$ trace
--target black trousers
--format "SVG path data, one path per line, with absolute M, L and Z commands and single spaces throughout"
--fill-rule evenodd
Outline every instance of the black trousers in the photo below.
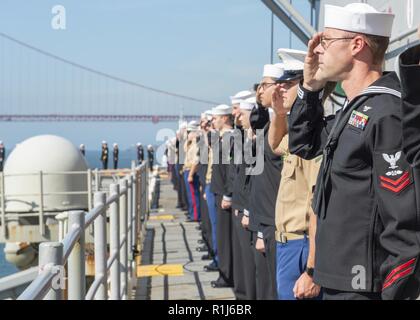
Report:
M 171 165 L 170 168 L 171 180 L 173 187 L 174 190 L 177 190 L 177 180 L 176 182 L 177 177 L 176 172 L 176 168 L 175 164 L 173 165 Z
M 232 216 L 232 232 L 233 260 L 233 264 L 234 268 L 233 272 L 234 282 L 234 287 L 233 289 L 237 300 L 246 300 L 246 283 L 244 269 L 244 261 L 240 243 L 241 241 L 240 235 L 241 221 L 241 215 L 235 216 L 233 209 Z
M 323 300 L 382 300 L 381 298 L 381 294 L 378 292 L 346 292 L 332 289 L 324 288 L 323 289 Z
M 184 207 L 183 198 L 182 200 L 181 180 L 180 182 L 181 179 L 179 171 L 180 166 L 177 164 L 175 164 L 174 167 L 173 171 L 174 183 L 174 188 L 177 192 L 177 207 L 181 208 Z
M 204 199 L 205 190 L 205 186 L 204 186 L 200 184 L 201 187 L 200 198 L 199 197 L 200 204 L 201 222 L 202 236 L 205 243 L 209 249 L 210 253 L 213 257 L 214 253 L 212 246 L 212 238 L 211 234 L 212 234 L 210 218 L 209 216 L 207 203 Z
M 118 160 L 114 160 L 114 169 L 117 169 L 118 167 Z
M 266 291 L 269 291 L 270 296 L 269 300 L 277 300 L 277 292 L 276 269 L 276 264 L 277 260 L 276 257 L 277 247 L 275 237 L 276 226 L 262 225 L 263 230 L 260 230 L 264 233 L 265 254 L 265 258 L 267 265 L 268 274 L 269 280 L 269 284 Z
M 242 227 L 241 221 L 244 213 L 240 211 L 237 217 L 233 214 L 234 240 L 234 279 L 235 285 L 238 289 L 238 293 L 244 292 L 242 299 L 247 300 L 257 300 L 257 290 L 255 254 L 252 244 L 252 232 Z M 238 259 L 235 255 L 235 252 L 240 252 L 240 256 Z
M 269 274 L 268 265 L 265 253 L 261 253 L 255 249 L 255 244 L 257 240 L 257 232 L 252 232 L 252 237 L 251 244 L 254 255 L 256 270 L 256 292 L 257 300 L 275 300 L 275 295 L 274 297 L 272 291 L 270 288 L 271 284 L 270 283 L 270 279 Z
M 182 175 L 180 175 L 179 178 L 180 191 L 181 203 L 181 207 L 184 208 L 188 208 L 188 204 L 187 191 L 186 187 L 185 182 Z
M 222 195 L 216 195 L 217 213 L 217 228 L 216 232 L 217 236 L 217 246 L 219 262 L 219 268 L 220 276 L 224 281 L 230 285 L 233 285 L 233 263 L 232 240 L 232 213 L 231 209 L 226 210 L 221 208 Z
M 108 160 L 102 160 L 102 166 L 104 170 L 107 170 L 108 168 Z
M 245 229 L 242 225 L 241 220 L 242 222 L 243 213 L 241 212 L 238 218 L 238 222 L 239 230 L 238 235 L 239 239 L 240 249 L 242 253 L 242 260 L 243 264 L 242 267 L 244 271 L 245 284 L 246 300 L 253 300 L 257 299 L 257 292 L 256 269 L 254 255 L 251 244 L 252 240 L 252 231 Z

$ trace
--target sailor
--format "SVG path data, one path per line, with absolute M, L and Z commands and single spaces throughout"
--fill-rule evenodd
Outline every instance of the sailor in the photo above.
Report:
M 167 142 L 167 160 L 169 176 L 175 190 L 176 190 L 176 176 L 175 172 L 176 154 L 176 137 L 171 137 Z
M 149 144 L 147 148 L 148 160 L 149 170 L 152 171 L 153 171 L 154 159 L 154 151 L 153 146 Z
M 395 73 L 383 74 L 382 67 L 392 28 L 394 15 L 381 12 L 364 3 L 353 3 L 343 7 L 325 5 L 325 31 L 315 35 L 308 44 L 308 54 L 305 61 L 304 80 L 299 86 L 297 99 L 289 117 L 289 146 L 291 153 L 310 160 L 322 154 L 323 158 L 314 197 L 313 208 L 317 215 L 316 252 L 314 282 L 323 287 L 323 299 L 416 299 L 420 294 L 419 275 L 419 257 L 420 251 L 418 213 L 416 209 L 415 188 L 412 169 L 408 163 L 402 144 L 401 97 L 399 81 Z M 325 118 L 321 98 L 327 81 L 341 82 L 349 102 L 336 114 L 335 119 Z
M 108 168 L 108 155 L 109 151 L 108 150 L 108 146 L 106 141 L 102 141 L 102 146 L 101 157 L 100 159 L 102 163 L 102 166 L 103 170 L 107 170 Z
M 249 98 L 255 97 L 255 93 L 248 90 L 244 90 L 239 92 L 233 96 L 230 97 L 231 101 L 232 109 L 232 115 L 234 116 L 235 120 L 235 121 L 234 125 L 236 129 L 238 126 L 238 120 L 240 113 L 239 107 L 240 103 L 241 102 Z
M 3 141 L 0 141 L 0 172 L 4 171 L 3 170 L 4 163 L 6 156 L 6 149 L 4 144 Z
M 224 146 L 230 147 L 229 134 L 231 133 L 233 125 L 232 108 L 226 105 L 220 105 L 212 109 L 213 122 L 213 126 L 217 133 L 216 139 L 212 138 L 212 147 L 213 159 L 211 181 L 211 192 L 216 195 L 217 218 L 216 230 L 217 238 L 217 245 L 219 265 L 219 278 L 215 281 L 211 282 L 212 287 L 216 288 L 229 287 L 233 287 L 233 268 L 232 245 L 232 230 L 231 226 L 232 220 L 231 202 L 232 192 L 232 186 L 228 178 L 228 174 L 230 159 L 226 159 L 226 154 L 230 157 L 229 152 L 223 152 Z
M 119 144 L 115 143 L 113 145 L 113 158 L 114 170 L 118 168 L 119 151 L 118 145 Z
M 184 144 L 185 156 L 186 154 L 183 170 L 184 179 L 187 191 L 188 201 L 188 209 L 189 215 L 187 221 L 190 222 L 200 222 L 200 205 L 199 198 L 200 200 L 199 179 L 197 174 L 199 162 L 198 148 L 196 140 L 198 129 L 199 131 L 199 125 L 196 121 L 192 121 L 188 123 L 187 130 L 187 139 Z
M 211 191 L 212 171 L 213 162 L 212 141 L 212 134 L 214 135 L 215 131 L 212 122 L 213 118 L 212 114 L 212 110 L 207 110 L 206 112 L 208 124 L 207 131 L 206 143 L 208 148 L 208 161 L 206 174 L 205 178 L 206 182 L 204 193 L 204 197 L 206 201 L 208 210 L 209 217 L 211 225 L 211 254 L 212 262 L 208 265 L 204 267 L 205 271 L 209 271 L 210 272 L 219 270 L 218 265 L 219 261 L 218 257 L 217 242 L 217 214 L 216 195 Z
M 85 145 L 84 144 L 80 144 L 79 149 L 83 156 L 85 156 L 85 150 L 86 152 L 85 148 Z
M 254 251 L 250 243 L 252 232 L 242 226 L 242 220 L 244 216 L 244 211 L 249 207 L 250 183 L 249 185 L 250 177 L 247 172 L 251 165 L 246 160 L 246 145 L 252 144 L 252 130 L 250 122 L 251 111 L 256 107 L 256 98 L 253 96 L 239 102 L 238 113 L 236 120 L 236 125 L 241 127 L 241 139 L 243 140 L 242 149 L 242 160 L 239 164 L 235 164 L 234 173 L 235 178 L 233 184 L 232 208 L 234 209 L 233 222 L 234 269 L 234 278 L 235 288 L 238 294 L 242 293 L 245 300 L 254 300 L 257 298 L 256 293 L 256 270 L 254 258 Z
M 283 65 L 279 63 L 273 65 L 269 64 L 264 66 L 263 77 L 257 91 L 257 99 L 260 109 L 266 112 L 264 117 L 266 122 L 263 128 L 264 139 L 263 142 L 263 150 L 264 166 L 263 171 L 251 176 L 250 203 L 250 219 L 249 224 L 254 226 L 256 221 L 257 232 L 253 234 L 255 247 L 257 251 L 256 265 L 257 273 L 257 299 L 273 300 L 277 300 L 276 281 L 276 252 L 275 229 L 275 206 L 278 188 L 280 181 L 280 175 L 282 167 L 282 157 L 274 154 L 268 144 L 268 131 L 270 123 L 268 117 L 268 109 L 271 105 L 272 101 L 272 96 L 276 83 L 276 79 L 280 78 L 283 74 Z
M 137 155 L 138 163 L 140 166 L 144 160 L 144 150 L 142 145 L 139 141 L 136 145 L 137 149 Z
M 232 228 L 234 269 L 233 273 L 234 277 L 234 292 L 237 299 L 242 300 L 249 299 L 246 297 L 252 295 L 252 293 L 247 294 L 247 285 L 248 285 L 245 274 L 243 257 L 241 249 L 241 236 L 247 235 L 248 231 L 243 229 L 241 222 L 243 215 L 243 211 L 244 207 L 243 202 L 243 189 L 245 185 L 245 163 L 243 157 L 243 150 L 244 132 L 240 118 L 240 104 L 244 102 L 247 99 L 252 99 L 253 103 L 248 103 L 249 106 L 255 106 L 255 93 L 245 89 L 230 97 L 232 108 L 232 115 L 234 118 L 234 144 L 232 147 L 237 149 L 230 151 L 233 155 L 235 150 L 241 155 L 239 163 L 235 162 L 230 165 L 229 171 L 231 175 L 231 184 L 233 185 L 232 206 L 233 215 L 232 218 Z M 250 285 L 255 282 L 253 280 Z M 249 292 L 253 290 L 248 290 Z
M 184 143 L 185 143 L 187 135 L 186 130 L 188 122 L 184 122 L 180 124 L 179 129 L 177 133 L 176 150 L 177 159 L 176 170 L 177 177 L 179 185 L 178 186 L 178 206 L 181 210 L 185 211 L 188 217 L 188 204 L 187 187 L 184 180 L 183 173 L 183 167 L 185 159 Z
M 279 300 L 293 300 L 297 298 L 317 298 L 320 292 L 320 287 L 313 282 L 312 273 L 315 256 L 314 237 L 316 226 L 316 218 L 311 208 L 311 203 L 321 161 L 321 157 L 311 160 L 305 160 L 295 155 L 291 155 L 288 148 L 287 121 L 287 115 L 297 96 L 297 88 L 299 83 L 303 78 L 304 60 L 307 52 L 288 49 L 279 49 L 277 52 L 284 65 L 284 74 L 277 80 L 278 84 L 272 98 L 272 108 L 274 112 L 269 129 L 269 144 L 274 153 L 283 157 L 283 168 L 281 174 L 281 179 L 277 197 L 275 214 L 276 224 L 277 260 L 277 294 Z
M 402 101 L 403 127 L 403 148 L 404 152 L 407 156 L 407 160 L 411 165 L 413 169 L 414 184 L 420 184 L 420 139 L 420 92 L 418 82 L 420 78 L 420 45 L 416 45 L 402 53 L 399 59 L 399 71 L 401 82 L 403 96 Z M 420 212 L 420 191 L 419 187 L 416 191 L 417 205 L 417 212 Z M 420 26 L 417 33 L 420 39 Z
M 408 49 L 401 54 L 398 60 L 399 66 L 399 71 L 401 82 L 403 97 L 402 111 L 403 115 L 403 141 L 404 151 L 407 155 L 407 159 L 412 166 L 419 166 L 420 152 L 420 125 L 420 92 L 418 82 L 420 78 L 420 45 L 417 45 Z M 420 26 L 418 36 L 420 37 Z
M 3 170 L 4 163 L 6 156 L 6 151 L 3 141 L 0 141 L 0 172 L 4 171 Z
M 205 195 L 206 181 L 206 176 L 208 168 L 208 148 L 207 135 L 210 129 L 209 117 L 206 112 L 202 112 L 199 125 L 200 127 L 197 132 L 196 143 L 198 148 L 199 158 L 197 173 L 199 184 L 199 193 L 200 197 L 199 199 L 201 219 L 200 226 L 202 233 L 202 239 L 197 240 L 199 244 L 205 244 L 201 247 L 197 248 L 198 251 L 208 251 L 208 254 L 202 255 L 202 260 L 212 260 L 214 256 L 211 222 L 208 208 Z M 218 271 L 217 264 L 211 263 L 203 268 L 208 272 Z M 207 151 L 205 153 L 201 151 Z

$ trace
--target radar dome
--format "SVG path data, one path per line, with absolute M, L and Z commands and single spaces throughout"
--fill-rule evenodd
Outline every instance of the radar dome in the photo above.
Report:
M 88 165 L 85 159 L 78 149 L 68 140 L 58 136 L 50 135 L 40 135 L 28 139 L 18 144 L 8 157 L 4 166 L 5 184 L 6 212 L 26 212 L 39 211 L 40 205 L 41 175 L 42 171 L 42 186 L 44 194 L 43 201 L 44 211 L 59 211 L 79 209 L 87 209 L 88 205 L 87 184 L 87 175 Z M 65 194 L 69 192 L 84 192 L 87 194 Z M 52 195 L 48 193 L 61 193 Z

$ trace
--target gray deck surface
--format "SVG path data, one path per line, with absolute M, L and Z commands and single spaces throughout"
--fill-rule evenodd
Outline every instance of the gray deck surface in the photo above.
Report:
M 196 240 L 201 239 L 201 231 L 197 230 L 198 223 L 185 222 L 186 218 L 184 212 L 175 208 L 177 196 L 170 183 L 167 179 L 162 179 L 159 205 L 159 209 L 151 211 L 150 217 L 158 217 L 172 215 L 174 219 L 150 220 L 146 222 L 146 230 L 141 265 L 160 265 L 173 265 L 177 265 L 178 269 L 183 270 L 183 275 L 158 275 L 138 278 L 137 281 L 134 299 L 139 300 L 227 300 L 235 299 L 231 288 L 211 288 L 210 281 L 218 279 L 218 272 L 204 272 L 203 267 L 212 261 L 206 260 L 200 260 L 204 253 L 195 250 L 199 245 Z

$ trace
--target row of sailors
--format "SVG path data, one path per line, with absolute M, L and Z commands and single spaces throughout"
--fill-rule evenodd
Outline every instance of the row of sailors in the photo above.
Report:
M 233 287 L 237 299 L 416 299 L 420 293 L 420 187 L 419 153 L 420 149 L 419 47 L 407 50 L 399 59 L 401 84 L 395 73 L 382 73 L 382 64 L 392 28 L 393 14 L 379 12 L 367 4 L 356 3 L 341 7 L 325 5 L 325 31 L 312 37 L 307 52 L 285 49 L 277 51 L 283 63 L 265 66 L 262 79 L 256 92 L 242 91 L 231 98 L 232 106 L 220 105 L 202 115 L 201 124 L 191 123 L 179 129 L 176 141 L 172 141 L 176 163 L 173 174 L 181 205 L 185 195 L 190 221 L 202 221 L 203 236 L 214 260 L 207 270 L 219 269 L 219 279 L 211 283 L 213 287 Z M 325 116 L 324 106 L 335 86 L 334 81 L 340 81 L 349 100 L 336 115 Z M 256 161 L 252 164 L 234 161 L 238 149 L 235 141 L 239 131 L 244 142 L 239 152 L 245 155 L 247 144 L 251 144 Z M 203 145 L 208 149 L 208 166 L 202 161 Z M 228 158 L 223 157 L 223 148 L 228 145 Z M 259 156 L 263 157 L 263 171 L 258 165 Z M 213 139 L 213 131 L 219 132 L 219 139 Z M 184 163 L 181 155 L 184 150 L 186 155 Z
M 179 156 L 183 153 L 186 158 L 174 165 L 174 183 L 178 191 L 179 207 L 188 208 L 189 216 L 188 221 L 201 221 L 203 236 L 214 262 L 205 268 L 209 271 L 219 270 L 220 277 L 212 283 L 213 287 L 234 287 L 235 294 L 238 299 L 291 299 L 295 297 L 293 289 L 307 262 L 309 250 L 308 229 L 310 213 L 310 203 L 320 163 L 319 159 L 308 161 L 290 154 L 287 144 L 287 135 L 279 141 L 272 137 L 276 130 L 270 119 L 273 91 L 278 83 L 287 90 L 280 98 L 292 103 L 297 95 L 296 87 L 303 75 L 303 63 L 306 53 L 298 50 L 282 49 L 277 52 L 284 63 L 264 66 L 262 81 L 256 92 L 244 90 L 231 97 L 232 106 L 220 105 L 202 114 L 200 123 L 192 122 L 182 125 L 172 146 L 173 153 Z M 236 149 L 232 142 L 237 140 L 239 134 L 244 141 L 242 153 L 247 143 L 253 144 L 254 152 L 260 154 L 263 167 L 248 165 L 243 155 L 241 163 L 234 163 Z M 223 148 L 228 138 L 230 150 L 230 160 L 223 159 Z M 203 144 L 208 148 L 208 159 L 201 161 L 200 154 Z M 214 161 L 214 142 L 219 143 L 218 162 Z M 314 287 L 313 297 L 318 297 L 319 289 Z M 216 139 L 212 132 L 218 132 Z M 257 129 L 262 134 L 257 137 Z M 181 168 L 182 176 L 178 173 Z M 186 201 L 181 200 L 186 196 Z
M 102 142 L 100 160 L 102 164 L 102 169 L 107 171 L 108 167 L 109 151 L 108 144 L 104 139 Z M 113 168 L 114 170 L 118 168 L 119 154 L 119 147 L 117 143 L 113 143 L 112 157 L 113 161 Z M 136 145 L 136 149 L 137 159 L 139 166 L 144 160 L 144 149 L 142 144 L 139 141 Z M 148 145 L 147 147 L 148 161 L 150 170 L 154 169 L 153 168 L 154 162 L 154 150 L 152 145 Z M 79 149 L 81 153 L 85 156 L 86 148 L 84 144 L 80 144 Z

